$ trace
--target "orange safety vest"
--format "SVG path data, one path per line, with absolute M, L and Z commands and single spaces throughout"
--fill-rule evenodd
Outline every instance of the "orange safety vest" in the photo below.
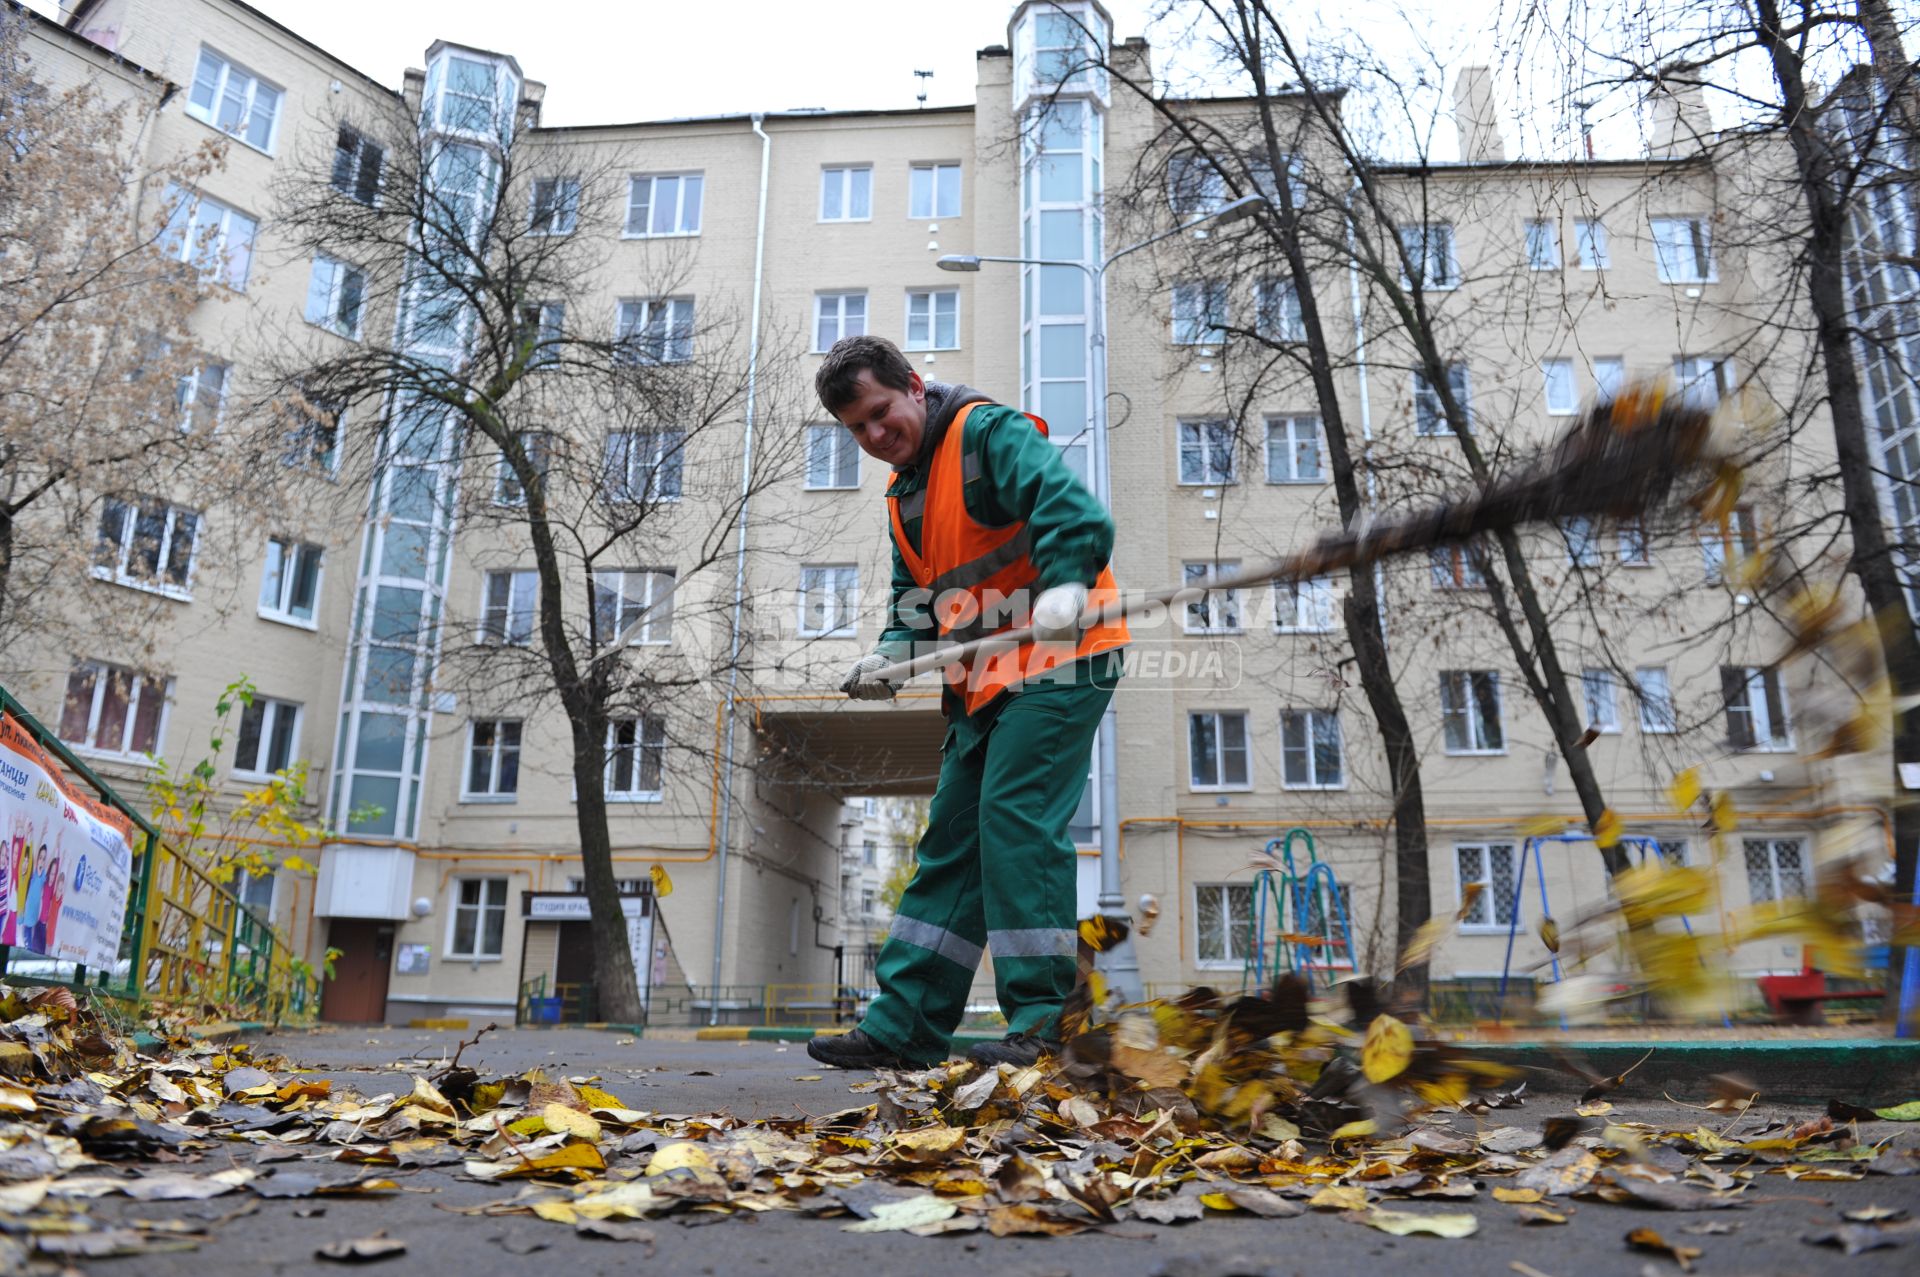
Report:
M 947 429 L 934 454 L 924 489 L 904 500 L 921 507 L 921 548 L 917 553 L 906 536 L 901 497 L 887 496 L 893 538 L 917 586 L 931 594 L 931 610 L 941 641 L 962 642 L 1028 624 L 1038 570 L 1029 557 L 1031 538 L 1024 520 L 994 528 L 980 523 L 966 510 L 964 430 L 970 414 L 985 401 L 966 405 Z M 945 678 L 972 715 L 1009 688 L 1077 659 L 1125 645 L 1131 637 L 1123 618 L 1084 628 L 1075 644 L 1026 642 L 1001 650 L 989 650 L 946 667 Z M 1118 600 L 1119 592 L 1110 566 L 1104 566 L 1089 593 L 1090 608 Z M 1045 436 L 1047 424 L 1035 415 L 1023 414 Z

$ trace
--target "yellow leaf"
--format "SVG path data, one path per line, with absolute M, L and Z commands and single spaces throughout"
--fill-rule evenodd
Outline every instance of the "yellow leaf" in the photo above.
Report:
M 623 1110 L 627 1107 L 623 1101 L 611 1093 L 586 1085 L 580 1085 L 575 1087 L 580 1099 L 590 1109 L 606 1109 Z
M 1343 1139 L 1358 1138 L 1377 1134 L 1379 1127 L 1375 1119 L 1367 1118 L 1347 1123 L 1336 1129 L 1330 1137 L 1330 1141 L 1338 1141 Z
M 1375 1019 L 1369 1027 L 1362 1049 L 1363 1071 L 1368 1081 L 1379 1084 L 1398 1076 L 1410 1065 L 1413 1052 L 1412 1032 L 1405 1024 L 1391 1016 L 1383 1014 Z
M 646 1166 L 645 1174 L 651 1176 L 686 1167 L 703 1170 L 712 1168 L 711 1159 L 706 1149 L 699 1144 L 681 1141 L 665 1145 L 656 1150 Z
M 649 873 L 656 898 L 664 898 L 671 895 L 673 890 L 673 884 L 671 878 L 662 865 L 657 863 L 650 866 Z
M 964 1127 L 935 1126 L 901 1133 L 892 1138 L 892 1147 L 915 1161 L 932 1161 L 942 1159 L 962 1145 L 967 1133 Z
M 1308 1199 L 1308 1206 L 1318 1209 L 1351 1210 L 1365 1209 L 1367 1204 L 1366 1189 L 1356 1186 L 1327 1186 Z
M 1623 826 L 1619 816 L 1609 807 L 1604 810 L 1593 826 L 1592 832 L 1597 846 L 1603 850 L 1611 848 L 1618 844 L 1623 832 Z
M 1738 817 L 1734 802 L 1730 795 L 1724 791 L 1718 791 L 1713 796 L 1711 803 L 1712 820 L 1716 833 L 1730 833 L 1737 827 Z
M 535 1201 L 529 1205 L 535 1216 L 549 1221 L 569 1225 L 576 1224 L 578 1217 L 571 1204 L 557 1199 Z
M 1539 933 L 1542 941 L 1550 952 L 1556 953 L 1560 952 L 1560 934 L 1557 922 L 1552 917 L 1546 917 L 1541 920 L 1539 927 Z
M 1462 1213 L 1430 1214 L 1374 1209 L 1369 1211 L 1361 1222 L 1379 1230 L 1397 1236 L 1408 1236 L 1419 1232 L 1450 1239 L 1460 1239 L 1473 1235 L 1479 1226 L 1473 1214 Z
M 1211 1209 L 1222 1211 L 1231 1211 L 1239 1208 L 1224 1192 L 1203 1193 L 1200 1197 L 1202 1204 Z
M 561 1133 L 591 1142 L 600 1139 L 602 1132 L 600 1124 L 592 1117 L 560 1104 L 549 1104 L 542 1110 L 541 1119 L 549 1132 Z
M 1702 791 L 1697 768 L 1689 767 L 1678 773 L 1668 787 L 1667 796 L 1674 810 L 1684 812 L 1691 808 L 1699 799 Z
M 1543 1199 L 1540 1190 L 1505 1187 L 1495 1187 L 1491 1192 L 1496 1201 L 1508 1203 L 1537 1203 Z

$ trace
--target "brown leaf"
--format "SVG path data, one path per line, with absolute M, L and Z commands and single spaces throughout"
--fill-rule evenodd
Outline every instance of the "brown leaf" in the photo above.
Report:
M 1676 1262 L 1683 1272 L 1692 1272 L 1692 1261 L 1704 1254 L 1700 1248 L 1670 1243 L 1652 1228 L 1636 1228 L 1627 1234 L 1625 1240 L 1630 1248 L 1649 1251 L 1667 1256 Z
M 575 1223 L 575 1232 L 579 1235 L 615 1241 L 647 1243 L 650 1247 L 656 1239 L 652 1229 L 639 1224 L 609 1219 L 604 1220 L 580 1219 Z

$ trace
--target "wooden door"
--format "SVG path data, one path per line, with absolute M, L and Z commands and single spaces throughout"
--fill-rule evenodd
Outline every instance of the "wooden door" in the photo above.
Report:
M 563 1015 L 570 1022 L 588 1022 L 597 1018 L 596 974 L 591 924 L 585 921 L 566 921 L 558 925 L 559 934 L 555 967 L 554 992 L 563 998 Z
M 335 976 L 323 985 L 321 1019 L 345 1023 L 375 1023 L 384 1022 L 396 924 L 389 921 L 335 918 L 329 920 L 328 945 L 341 951 L 335 962 Z

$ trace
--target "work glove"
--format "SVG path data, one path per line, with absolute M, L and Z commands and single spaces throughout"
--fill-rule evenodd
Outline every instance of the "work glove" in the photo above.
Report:
M 883 650 L 875 650 L 856 663 L 841 686 L 841 691 L 854 700 L 885 700 L 893 698 L 897 689 L 893 684 L 873 677 L 876 672 L 895 662 L 895 658 Z
M 1043 642 L 1074 642 L 1078 640 L 1079 622 L 1088 600 L 1088 589 L 1084 584 L 1073 583 L 1052 587 L 1040 593 L 1032 609 L 1032 626 L 1036 640 Z

